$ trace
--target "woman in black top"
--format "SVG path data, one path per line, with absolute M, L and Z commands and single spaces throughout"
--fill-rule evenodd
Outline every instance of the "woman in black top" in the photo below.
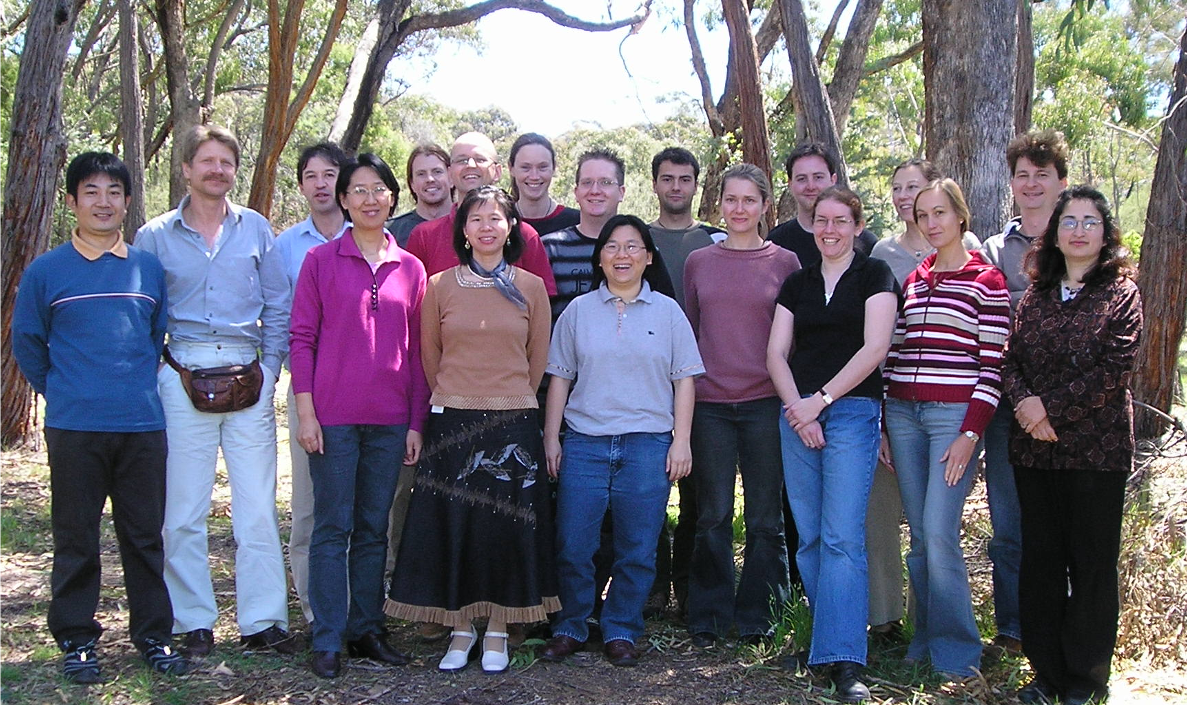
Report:
M 868 581 L 864 537 L 866 508 L 879 448 L 882 384 L 878 368 L 888 352 L 898 304 L 899 286 L 887 264 L 854 251 L 853 240 L 863 228 L 861 201 L 851 190 L 832 186 L 819 195 L 813 213 L 814 236 L 823 261 L 791 274 L 779 292 L 767 353 L 767 367 L 785 409 L 780 426 L 785 483 L 799 537 L 797 560 L 814 619 L 808 664 L 834 664 L 833 677 L 839 697 L 850 702 L 869 698 L 869 690 L 860 679 L 867 652 Z

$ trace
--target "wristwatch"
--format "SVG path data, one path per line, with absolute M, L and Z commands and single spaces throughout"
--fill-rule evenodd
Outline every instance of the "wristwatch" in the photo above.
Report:
M 833 397 L 823 388 L 819 389 L 819 393 L 826 407 L 831 406 L 834 401 Z
M 975 444 L 981 439 L 980 435 L 970 430 L 963 431 L 963 435 L 971 440 Z

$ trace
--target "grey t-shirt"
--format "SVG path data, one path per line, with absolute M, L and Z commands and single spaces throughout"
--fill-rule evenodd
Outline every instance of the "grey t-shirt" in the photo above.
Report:
M 674 426 L 674 381 L 706 372 L 691 327 L 679 305 L 672 298 L 653 292 L 645 281 L 638 297 L 629 304 L 614 296 L 603 283 L 599 289 L 577 297 L 566 308 L 555 325 L 549 353 L 548 374 L 576 381 L 564 413 L 565 422 L 576 432 L 599 437 L 643 432 L 654 433 L 671 432 Z
M 1030 278 L 1023 270 L 1023 264 L 1026 254 L 1030 249 L 1034 240 L 1021 232 L 1021 218 L 1015 218 L 1007 223 L 1003 232 L 986 239 L 981 249 L 982 254 L 1006 276 L 1011 303 L 1011 312 L 1016 310 L 1018 303 L 1030 284 Z
M 919 252 L 920 256 L 916 258 L 916 251 L 910 250 L 904 247 L 898 242 L 897 237 L 892 236 L 880 240 L 873 246 L 870 256 L 882 260 L 888 264 L 901 287 L 907 278 L 935 249 L 930 246 Z M 965 232 L 963 239 L 964 245 L 969 252 L 981 249 L 981 243 L 972 232 Z
M 695 250 L 707 246 L 724 239 L 726 234 L 717 229 L 702 223 L 697 223 L 689 229 L 669 229 L 661 227 L 658 223 L 651 223 L 650 229 L 653 240 L 665 263 L 675 289 L 676 299 L 680 306 L 684 307 L 683 271 L 688 255 Z

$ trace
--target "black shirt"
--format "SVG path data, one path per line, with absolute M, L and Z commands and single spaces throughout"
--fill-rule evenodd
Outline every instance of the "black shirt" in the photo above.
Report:
M 803 267 L 807 268 L 820 263 L 822 258 L 815 242 L 813 233 L 803 228 L 795 217 L 788 221 L 778 225 L 769 232 L 767 239 L 786 249 L 796 253 Z M 871 254 L 874 245 L 878 239 L 869 229 L 863 229 L 856 237 L 854 241 L 854 250 L 867 256 Z
M 529 218 L 521 216 L 522 221 L 534 227 L 540 236 L 555 232 L 567 228 L 576 226 L 580 221 L 580 210 L 560 205 L 551 213 L 541 218 Z
M 793 273 L 785 281 L 775 302 L 793 314 L 794 338 L 795 344 L 789 362 L 799 392 L 803 395 L 814 394 L 830 381 L 864 345 L 865 304 L 868 298 L 882 292 L 894 292 L 901 300 L 901 290 L 889 266 L 883 261 L 857 252 L 850 266 L 837 282 L 832 298 L 827 305 L 824 300 L 824 282 L 819 262 Z M 876 367 L 864 380 L 845 395 L 883 399 L 883 384 L 880 372 Z
M 385 227 L 395 238 L 401 249 L 406 248 L 411 233 L 415 226 L 427 221 L 414 210 L 391 219 L 386 222 Z

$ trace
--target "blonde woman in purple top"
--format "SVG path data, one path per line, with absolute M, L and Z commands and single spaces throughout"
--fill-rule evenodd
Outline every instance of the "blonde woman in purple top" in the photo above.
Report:
M 299 422 L 298 442 L 308 454 L 314 498 L 314 526 L 310 550 L 310 602 L 314 616 L 311 670 L 323 679 L 339 676 L 341 644 L 345 638 L 351 656 L 365 657 L 392 664 L 404 664 L 409 660 L 386 643 L 383 608 L 383 575 L 387 552 L 387 524 L 401 463 L 415 464 L 421 449 L 421 430 L 428 412 L 429 391 L 420 357 L 420 308 L 427 281 L 422 263 L 399 248 L 383 225 L 395 207 L 396 180 L 389 167 L 377 156 L 365 153 L 341 167 L 336 186 L 337 198 L 352 225 L 341 237 L 311 250 L 303 263 L 294 298 L 291 321 L 291 365 Z
M 708 648 L 735 626 L 742 639 L 756 642 L 769 635 L 776 613 L 787 599 L 789 579 L 781 504 L 783 482 L 779 430 L 780 401 L 766 368 L 765 349 L 779 289 L 786 277 L 800 268 L 797 255 L 764 239 L 758 228 L 771 202 L 770 182 L 758 167 L 743 163 L 724 172 L 721 205 L 727 228 L 726 240 L 690 253 L 684 272 L 685 305 L 707 372 L 696 380 L 697 400 L 693 416 L 692 449 L 699 513 L 689 586 L 689 627 L 694 645 Z M 732 540 L 735 476 L 739 469 L 743 480 L 746 547 L 740 582 L 736 586 Z

